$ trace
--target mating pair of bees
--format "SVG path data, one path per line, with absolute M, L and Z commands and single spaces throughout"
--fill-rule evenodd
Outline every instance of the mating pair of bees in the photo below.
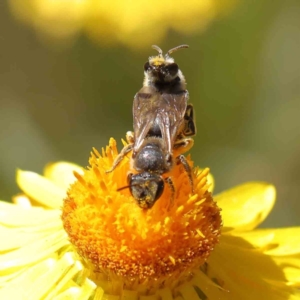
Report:
M 193 145 L 193 140 L 191 137 L 195 135 L 196 131 L 193 108 L 192 104 L 188 104 L 189 95 L 186 89 L 186 82 L 184 76 L 178 66 L 170 56 L 174 52 L 183 48 L 188 48 L 188 45 L 182 45 L 169 50 L 164 56 L 161 49 L 157 46 L 152 46 L 152 48 L 158 51 L 158 55 L 150 57 L 144 66 L 144 79 L 143 86 L 135 96 L 133 102 L 133 132 L 127 132 L 126 138 L 128 143 L 122 150 L 113 163 L 112 168 L 107 173 L 113 171 L 127 154 L 132 150 L 131 159 L 131 166 L 137 172 L 128 174 L 128 186 L 119 189 L 129 188 L 131 193 L 141 208 L 147 209 L 151 208 L 160 197 L 164 190 L 165 183 L 169 186 L 173 198 L 176 190 L 171 177 L 164 178 L 162 175 L 171 171 L 175 164 L 182 164 L 190 182 L 191 188 L 191 192 L 193 192 L 193 182 L 192 171 L 183 153 L 189 150 Z

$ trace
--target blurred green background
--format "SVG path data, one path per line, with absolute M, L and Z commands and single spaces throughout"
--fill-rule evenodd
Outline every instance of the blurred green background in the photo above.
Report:
M 195 145 L 191 152 L 196 164 L 202 167 L 210 167 L 216 181 L 216 193 L 247 181 L 266 181 L 274 184 L 279 192 L 275 208 L 262 226 L 277 226 L 300 225 L 300 202 L 299 195 L 300 173 L 300 49 L 300 0 L 262 0 L 258 1 L 241 1 L 229 15 L 214 21 L 204 32 L 187 35 L 170 32 L 159 46 L 165 51 L 180 44 L 186 43 L 191 47 L 173 55 L 187 79 L 190 99 L 196 110 L 198 133 L 195 139 Z M 149 47 L 144 50 L 129 49 L 119 45 L 109 48 L 93 43 L 83 35 L 76 40 L 73 45 L 60 50 L 40 42 L 33 30 L 18 22 L 11 16 L 6 1 L 0 1 L 0 36 L 1 40 L 0 61 L 0 164 L 1 168 L 0 185 L 0 199 L 10 200 L 12 195 L 19 191 L 15 181 L 16 168 L 42 172 L 44 165 L 51 161 L 66 160 L 87 166 L 91 147 L 102 148 L 112 135 L 119 141 L 132 126 L 131 110 L 133 97 L 143 84 L 143 65 L 149 56 L 156 53 Z

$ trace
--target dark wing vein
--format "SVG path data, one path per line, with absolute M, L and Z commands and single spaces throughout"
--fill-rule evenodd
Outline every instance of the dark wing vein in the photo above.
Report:
M 144 140 L 151 129 L 156 124 L 159 126 L 162 138 L 164 140 L 165 146 L 168 152 L 171 153 L 178 131 L 183 123 L 183 121 L 188 99 L 188 92 L 186 91 L 179 94 L 160 94 L 146 87 L 136 94 L 133 103 L 133 122 L 135 138 L 135 143 L 134 150 L 138 151 Z

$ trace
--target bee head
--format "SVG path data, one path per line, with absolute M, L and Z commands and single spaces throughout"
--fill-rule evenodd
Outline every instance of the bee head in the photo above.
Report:
M 149 56 L 149 60 L 145 63 L 144 68 L 145 78 L 145 82 L 148 82 L 148 86 L 158 82 L 161 84 L 166 83 L 170 83 L 178 77 L 181 79 L 184 79 L 182 74 L 178 66 L 174 61 L 170 54 L 180 49 L 189 47 L 187 45 L 183 45 L 170 49 L 164 56 L 161 49 L 157 46 L 153 44 L 152 48 L 158 51 L 158 55 L 150 57 Z
M 148 209 L 152 207 L 162 194 L 164 189 L 164 180 L 160 175 L 156 174 L 152 174 L 148 172 L 145 172 L 137 174 L 128 174 L 128 183 L 130 191 L 132 195 L 136 200 L 139 206 L 144 209 Z

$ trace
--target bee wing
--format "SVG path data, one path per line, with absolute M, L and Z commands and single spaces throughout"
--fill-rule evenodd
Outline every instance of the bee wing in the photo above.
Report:
M 135 95 L 133 103 L 133 124 L 135 143 L 134 150 L 137 151 L 143 142 L 153 124 L 157 117 L 158 107 L 158 96 L 156 92 L 151 91 L 151 89 L 145 89 L 143 88 Z
M 170 153 L 172 153 L 173 146 L 180 129 L 184 122 L 184 117 L 187 105 L 188 98 L 188 93 L 189 92 L 185 91 L 179 94 L 162 94 L 161 102 L 163 103 L 163 109 L 158 112 L 158 118 L 160 118 L 160 122 L 159 122 L 163 140 L 165 141 L 167 150 Z
M 135 143 L 134 150 L 137 151 L 143 142 L 152 126 L 158 125 L 159 127 L 168 152 L 172 153 L 173 145 L 179 129 L 184 121 L 184 116 L 187 105 L 188 97 L 188 92 L 186 91 L 179 94 L 166 94 L 168 93 L 161 94 L 157 93 L 152 87 L 144 87 L 136 95 L 133 102 L 133 115 L 135 138 Z

